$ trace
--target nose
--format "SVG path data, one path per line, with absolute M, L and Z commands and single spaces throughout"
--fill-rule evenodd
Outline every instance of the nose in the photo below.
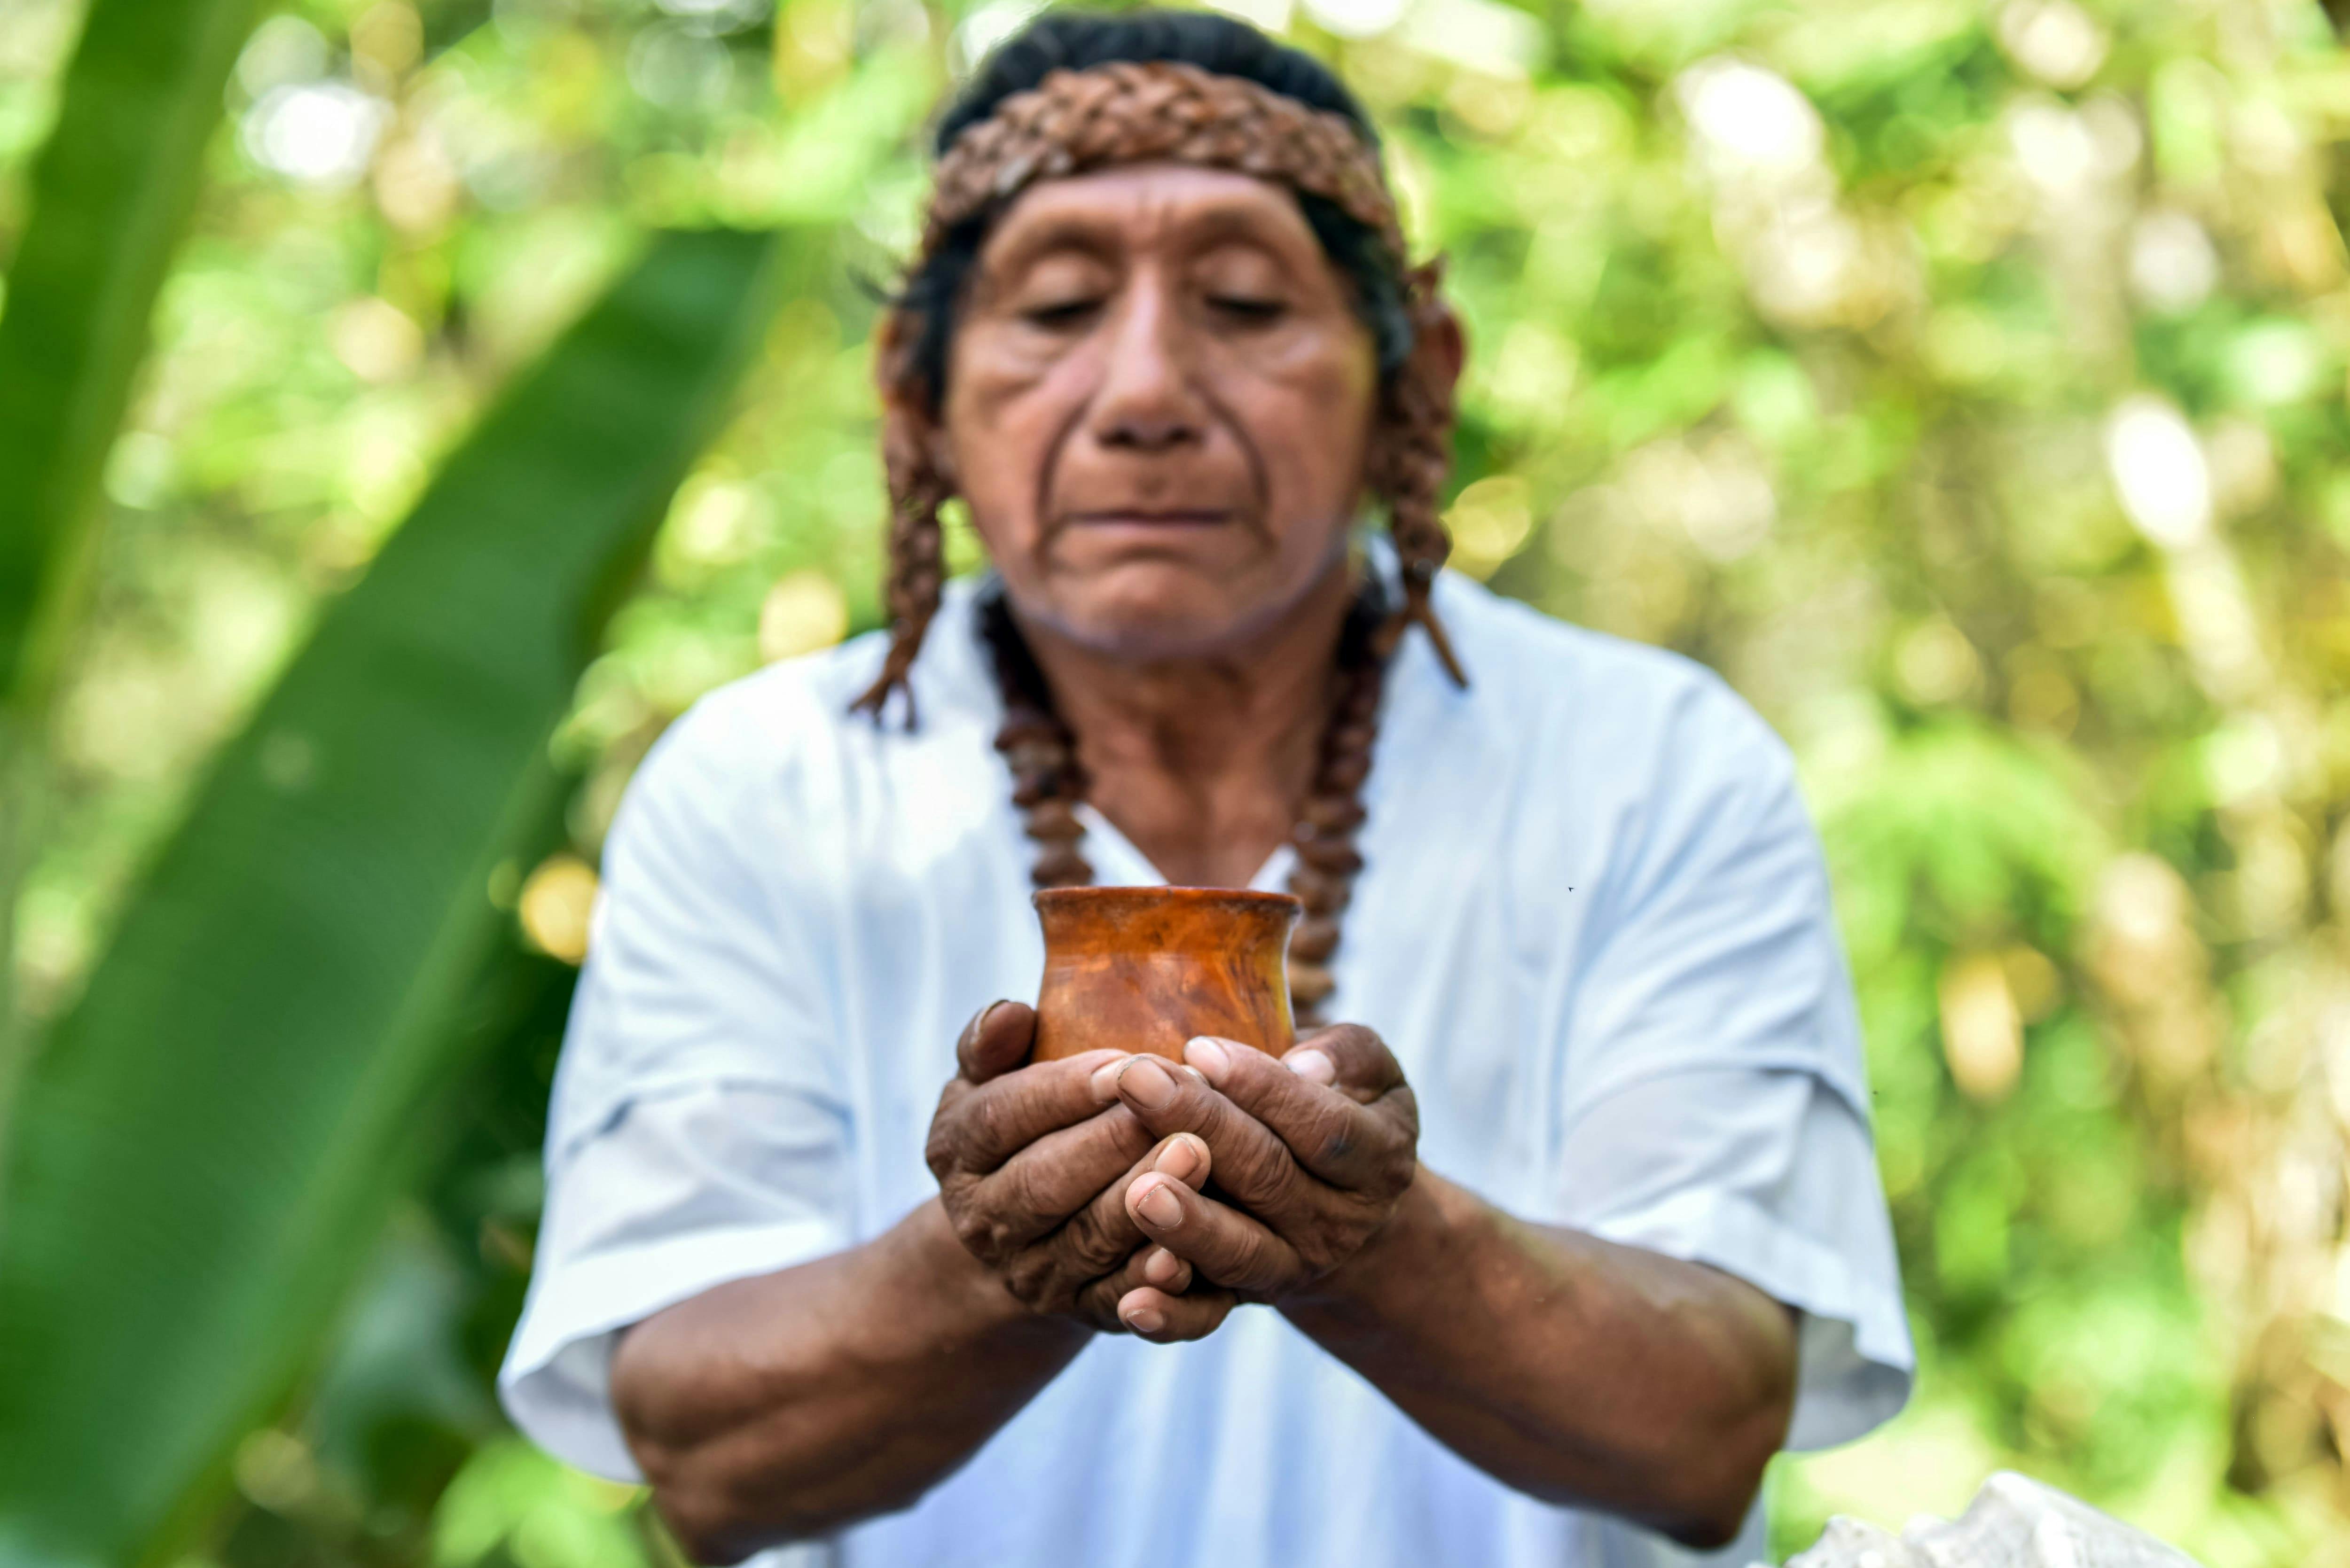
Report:
M 1200 442 L 1205 434 L 1206 412 L 1192 377 L 1180 315 L 1164 285 L 1147 271 L 1134 278 L 1120 297 L 1106 344 L 1107 363 L 1087 421 L 1095 440 L 1106 447 L 1140 453 L 1159 453 Z

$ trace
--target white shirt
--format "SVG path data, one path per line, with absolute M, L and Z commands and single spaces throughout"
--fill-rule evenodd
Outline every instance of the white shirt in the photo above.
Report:
M 1568 627 L 1448 575 L 1436 601 L 1473 684 L 1454 689 L 1415 633 L 1391 672 L 1358 844 L 1367 862 L 1344 921 L 1330 1013 L 1378 1030 L 1417 1090 L 1422 1161 L 1513 1213 L 1727 1269 L 1804 1314 L 1794 1448 L 1852 1439 L 1906 1399 L 1913 1362 L 1871 1137 L 1856 1021 L 1820 856 L 1784 746 L 1716 677 L 1680 658 Z M 922 1143 L 962 1025 L 991 999 L 1034 996 L 1043 961 L 1024 839 L 993 740 L 1001 711 L 965 587 L 954 587 L 913 674 L 922 727 L 879 729 L 846 710 L 879 665 L 879 636 L 765 670 L 703 699 L 654 748 L 619 813 L 550 1114 L 547 1207 L 528 1302 L 501 1378 L 513 1418 L 554 1454 L 607 1477 L 636 1477 L 607 1397 L 614 1331 L 723 1282 L 783 1269 L 875 1237 L 935 1192 Z M 908 1510 L 767 1557 L 763 1567 L 1087 1564 L 1087 1568 L 1329 1568 L 1656 1564 L 1690 1560 L 1652 1534 L 1518 1494 L 1454 1455 L 1270 1309 L 1244 1306 L 1205 1341 L 1172 1347 L 1102 1335 L 967 1463 Z M 1164 881 L 1106 819 L 1086 808 L 1086 853 L 1103 884 Z M 1762 1555 L 1759 1508 L 1726 1562 Z M 1292 859 L 1284 846 L 1253 884 L 1280 888 Z

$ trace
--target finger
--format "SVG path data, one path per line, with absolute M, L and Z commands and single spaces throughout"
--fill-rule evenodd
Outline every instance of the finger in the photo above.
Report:
M 1187 1072 L 1154 1056 L 1138 1055 L 1104 1072 L 1122 1100 L 1154 1132 L 1164 1136 L 1184 1130 L 1197 1134 L 1211 1150 L 1219 1188 L 1258 1213 L 1273 1214 L 1295 1190 L 1300 1171 L 1284 1144 L 1269 1128 L 1238 1108 L 1195 1071 Z
M 1196 1278 L 1191 1264 L 1155 1244 L 1143 1242 L 1114 1271 L 1088 1284 L 1077 1293 L 1076 1307 L 1079 1314 L 1103 1332 L 1121 1332 L 1127 1327 L 1118 1315 L 1118 1303 L 1133 1291 L 1148 1287 L 1175 1297 L 1184 1294 Z
M 1197 1279 L 1246 1294 L 1273 1296 L 1308 1273 L 1295 1251 L 1276 1234 L 1253 1218 L 1159 1174 L 1149 1173 L 1137 1179 L 1128 1188 L 1125 1204 L 1144 1234 L 1193 1265 Z
M 1281 1060 L 1294 1074 L 1317 1084 L 1328 1085 L 1359 1103 L 1369 1103 L 1406 1085 L 1405 1074 L 1378 1034 L 1361 1025 L 1342 1023 L 1317 1030 L 1302 1038 Z
M 1142 1252 L 1139 1271 L 1146 1283 L 1169 1294 L 1177 1295 L 1183 1293 L 1195 1275 L 1191 1263 L 1155 1243 Z
M 1023 1247 L 1078 1221 L 1099 1205 L 1106 1189 L 1114 1185 L 1121 1193 L 1126 1181 L 1151 1168 L 1152 1136 L 1124 1105 L 1113 1105 L 1081 1123 L 1041 1136 L 962 1191 L 958 1223 L 979 1227 L 992 1250 Z M 1128 1230 L 1125 1235 L 1075 1239 L 1091 1244 L 1074 1250 L 1073 1255 L 1088 1264 L 1079 1277 L 1089 1277 L 1111 1270 L 1141 1239 Z
M 1098 1189 L 1090 1202 L 1044 1245 L 1050 1262 L 1066 1277 L 1087 1279 L 1111 1274 L 1148 1242 L 1125 1209 L 1124 1197 L 1128 1184 L 1154 1168 L 1189 1185 L 1194 1191 L 1204 1188 L 1212 1163 L 1209 1149 L 1196 1135 L 1184 1133 L 1164 1139 L 1120 1179 Z
M 1091 1118 L 1114 1098 L 1107 1080 L 1097 1085 L 1093 1074 L 1119 1058 L 1116 1051 L 1096 1051 L 1055 1061 L 1020 1067 L 986 1083 L 974 1085 L 959 1078 L 947 1085 L 931 1133 L 931 1164 L 937 1171 L 941 1160 L 957 1169 L 991 1171 L 1039 1137 Z
M 1281 1061 L 1250 1047 L 1212 1037 L 1199 1037 L 1186 1043 L 1186 1061 L 1241 1111 L 1268 1128 L 1304 1168 L 1325 1182 L 1355 1191 L 1381 1188 L 1396 1179 L 1398 1160 L 1409 1160 L 1417 1141 L 1416 1106 L 1408 1086 L 1399 1085 L 1366 1105 L 1295 1070 L 1293 1064 L 1302 1057 L 1326 1064 L 1332 1060 L 1304 1046 Z
M 1125 1293 L 1116 1303 L 1117 1320 L 1138 1337 L 1160 1345 L 1201 1339 L 1221 1325 L 1237 1302 L 1237 1296 L 1227 1291 L 1198 1291 L 1179 1297 L 1147 1284 Z
M 1119 1306 L 1133 1292 L 1148 1289 L 1168 1297 L 1190 1298 L 1215 1307 L 1207 1326 L 1211 1326 L 1232 1303 L 1232 1293 L 1200 1281 L 1189 1262 L 1156 1244 L 1143 1242 L 1113 1272 L 1079 1291 L 1075 1305 L 1076 1314 L 1106 1333 L 1133 1332 L 1119 1314 Z M 1201 1315 L 1186 1307 L 1185 1318 Z M 1170 1337 L 1162 1331 L 1150 1331 L 1159 1338 Z M 1188 1332 L 1173 1337 L 1196 1337 Z
M 1115 1332 L 1114 1301 L 1123 1291 L 1147 1282 L 1178 1293 L 1189 1283 L 1191 1270 L 1160 1262 L 1150 1275 L 1135 1272 L 1141 1254 L 1152 1249 L 1123 1206 L 1125 1189 L 1140 1174 L 1156 1168 L 1197 1189 L 1204 1185 L 1210 1168 L 1209 1151 L 1195 1135 L 1182 1134 L 1163 1141 L 1116 1180 L 1100 1189 L 1066 1222 L 1040 1223 L 1034 1212 L 992 1207 L 1002 1200 L 999 1192 L 983 1192 L 979 1184 L 952 1211 L 958 1235 L 976 1256 L 1003 1260 L 1004 1276 L 1021 1300 L 1063 1311 L 1074 1301 L 1094 1326 Z M 1131 1114 L 1120 1106 L 1109 1113 L 1133 1123 Z
M 1035 1020 L 1034 1009 L 1016 1002 L 999 1000 L 983 1008 L 966 1026 L 957 1044 L 958 1075 L 973 1084 L 984 1083 L 1024 1065 L 1033 1046 Z

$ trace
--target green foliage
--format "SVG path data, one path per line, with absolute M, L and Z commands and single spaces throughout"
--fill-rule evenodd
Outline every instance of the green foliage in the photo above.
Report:
M 1470 335 L 1454 563 L 1567 618 L 1686 651 L 1721 668 L 1795 746 L 1836 877 L 1923 1369 L 1914 1408 L 1870 1440 L 1781 1469 L 1780 1542 L 1801 1545 L 1832 1507 L 1889 1521 L 1960 1505 L 1997 1464 L 2040 1473 L 2228 1565 L 2342 1563 L 2350 1302 L 2341 1283 L 2350 795 L 2350 278 L 2339 226 L 2350 60 L 2305 1 L 1600 0 L 1558 8 L 1477 0 L 1319 0 L 1286 15 L 1291 36 L 1339 66 L 1380 119 L 1416 241 L 1446 253 Z M 868 384 L 869 294 L 912 240 L 928 106 L 1024 6 L 899 0 L 785 0 L 775 7 L 603 0 L 304 0 L 274 7 L 233 71 L 205 195 L 155 312 L 156 348 L 105 472 L 90 617 L 65 659 L 53 734 L 57 823 L 26 883 L 15 969 L 32 1011 L 55 1017 L 84 989 L 136 876 L 219 757 L 321 603 L 368 567 L 487 396 L 658 225 L 803 223 L 783 304 L 738 419 L 688 478 L 556 733 L 557 759 L 584 778 L 548 839 L 487 879 L 540 947 L 576 952 L 576 889 L 637 758 L 670 719 L 718 681 L 876 621 L 881 503 Z M 235 1568 L 455 1557 L 541 1568 L 612 1560 L 642 1514 L 513 1449 L 486 1392 L 527 1268 L 536 1139 L 569 970 L 510 938 L 463 1007 L 475 1067 L 417 1119 L 446 1140 L 372 1257 L 358 1312 L 299 1398 L 245 1437 L 202 1555 Z M 0 235 L 13 234 L 81 0 L 17 0 L 0 38 Z
M 40 744 L 60 642 L 71 630 L 98 520 L 98 481 L 148 342 L 152 305 L 199 190 L 201 151 L 220 114 L 221 89 L 256 8 L 253 0 L 108 0 L 92 7 L 67 82 L 59 124 L 29 182 L 42 217 L 22 239 L 5 281 L 17 304 L 0 317 L 0 952 L 12 950 L 18 888 L 47 815 L 50 781 Z M 5 1108 L 25 1033 L 10 971 L 0 971 L 0 1108 Z
M 51 651 L 34 645 L 36 610 L 46 601 L 54 618 L 70 599 L 74 569 L 88 548 L 78 535 L 93 514 L 100 471 L 129 400 L 133 375 L 145 352 L 151 306 L 198 192 L 202 152 L 219 117 L 224 85 L 257 9 L 255 0 L 99 0 L 89 7 L 80 47 L 68 72 L 58 125 L 29 181 L 37 219 L 24 235 L 7 275 L 11 307 L 0 321 L 0 695 L 27 701 L 20 684 L 40 685 Z
M 23 1091 L 0 1256 L 0 1523 L 12 1561 L 122 1562 L 141 1555 L 310 1357 L 387 1210 L 440 1141 L 417 1127 L 468 1038 L 459 1004 L 496 930 L 483 888 L 559 795 L 546 745 L 620 586 L 634 574 L 677 481 L 710 433 L 767 313 L 777 240 L 706 230 L 666 235 L 483 421 L 357 587 L 326 607 L 314 635 L 244 732 L 226 747 L 77 1008 L 61 1020 Z

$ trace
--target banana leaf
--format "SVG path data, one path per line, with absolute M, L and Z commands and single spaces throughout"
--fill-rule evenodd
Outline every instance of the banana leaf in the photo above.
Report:
M 31 218 L 7 274 L 8 306 L 0 317 L 0 1111 L 5 1111 L 21 1041 L 10 981 L 16 894 L 47 810 L 47 776 L 40 745 L 57 648 L 76 621 L 81 580 L 96 532 L 99 482 L 146 348 L 154 301 L 201 185 L 203 154 L 222 112 L 224 82 L 257 11 L 256 0 L 90 0 L 78 46 L 65 78 L 57 122 L 30 172 Z
M 93 0 L 65 80 L 59 118 L 31 173 L 31 218 L 8 275 L 7 309 L 0 318 L 0 696 L 27 706 L 46 683 L 55 635 L 64 627 L 86 546 L 100 475 L 146 348 L 153 303 L 200 187 L 202 158 L 222 112 L 225 79 L 254 22 L 256 0 Z
M 235 1442 L 296 1384 L 424 1144 L 420 1113 L 478 1033 L 452 1026 L 499 919 L 484 893 L 492 870 L 543 817 L 556 784 L 546 743 L 615 600 L 640 565 L 670 495 L 712 429 L 765 320 L 785 239 L 707 231 L 670 234 L 572 328 L 456 453 L 363 580 L 333 606 L 245 732 L 229 745 L 77 1004 L 34 1062 L 17 1101 L 0 1226 L 0 1564 L 151 1563 L 173 1549 L 222 1480 Z

